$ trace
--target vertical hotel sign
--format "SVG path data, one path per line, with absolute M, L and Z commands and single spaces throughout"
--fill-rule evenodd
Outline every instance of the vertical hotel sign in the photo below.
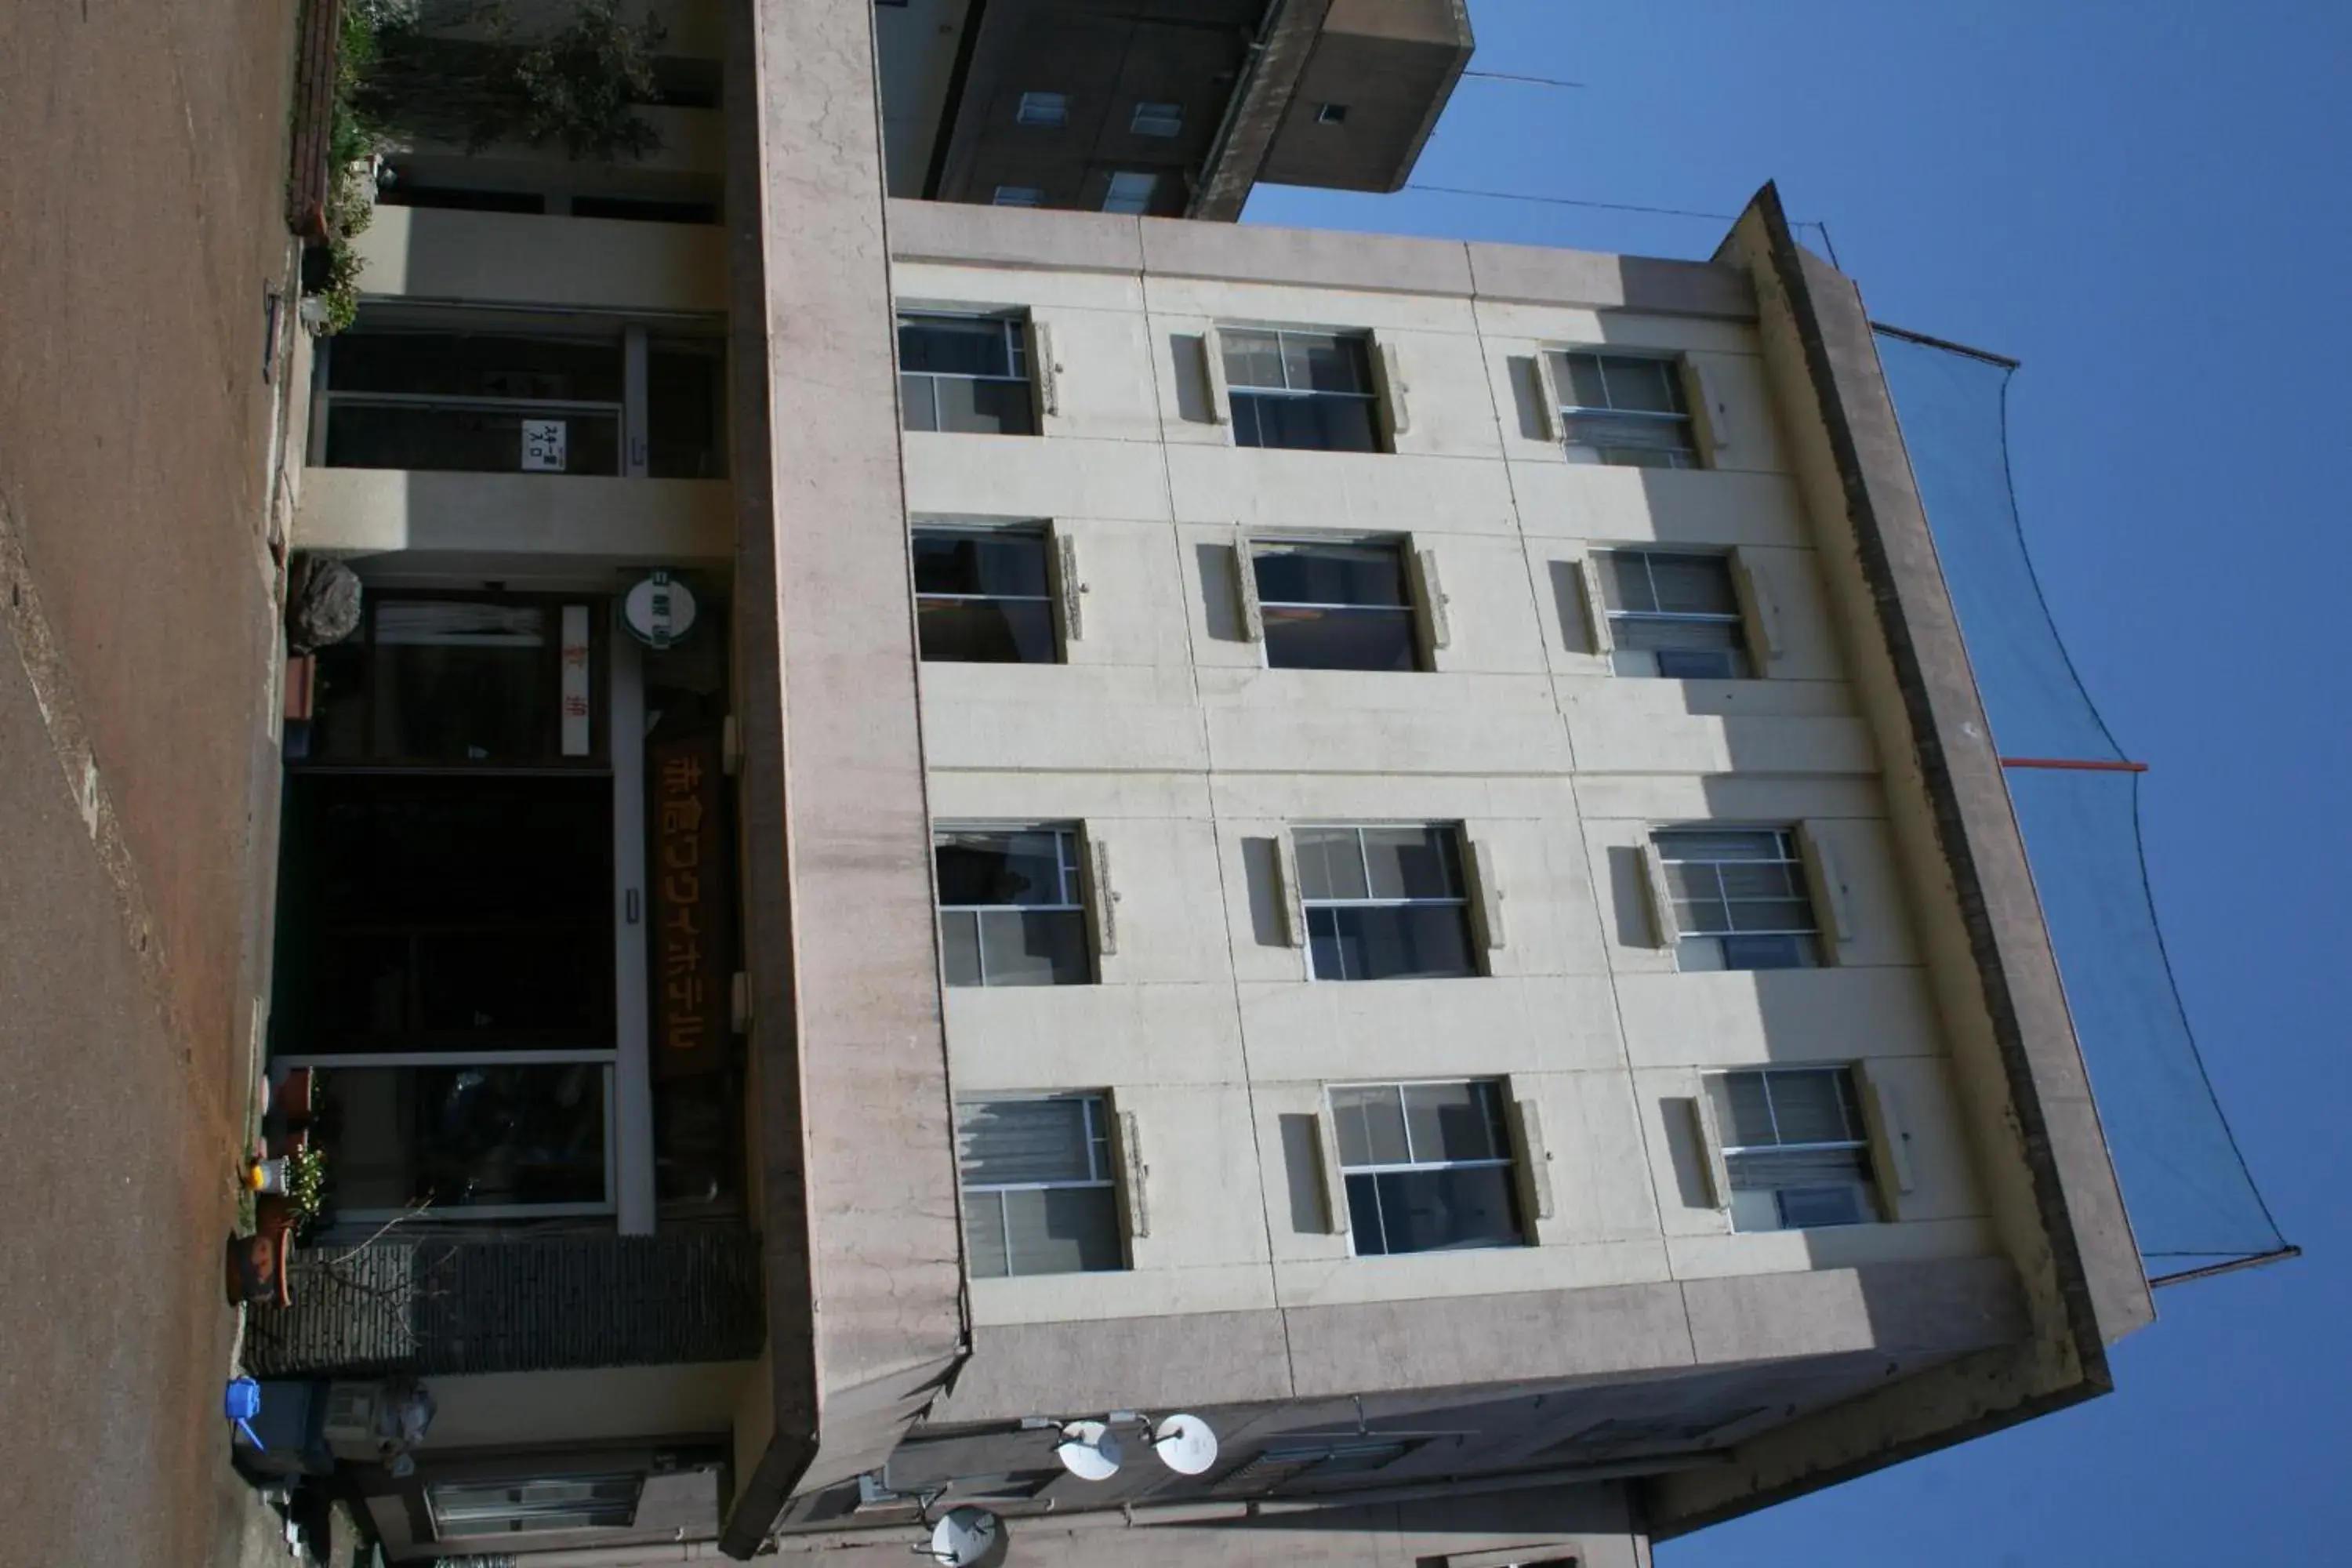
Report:
M 720 807 L 721 762 L 717 735 L 658 741 L 647 747 L 648 793 L 653 828 L 650 866 L 655 1015 L 653 1068 L 657 1079 L 716 1071 L 725 1065 L 731 1031 L 731 908 L 727 892 L 729 863 Z
M 592 679 L 591 667 L 593 655 L 589 607 L 583 605 L 568 605 L 562 608 L 560 652 L 560 729 L 561 754 L 566 757 L 587 757 L 593 753 Z

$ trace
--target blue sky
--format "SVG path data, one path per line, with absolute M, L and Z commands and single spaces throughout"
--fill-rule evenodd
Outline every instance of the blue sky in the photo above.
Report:
M 2338 1320 L 2347 1294 L 2344 1108 L 2352 1101 L 2350 918 L 2336 889 L 2352 860 L 2352 813 L 2345 805 L 2352 666 L 2340 648 L 2352 545 L 2336 461 L 2352 425 L 2352 7 L 2341 4 L 2126 5 L 2117 0 L 1590 5 L 1583 0 L 1471 0 L 1481 68 L 1584 81 L 1565 91 L 1465 80 L 1414 177 L 1437 184 L 1734 214 L 1765 179 L 1777 179 L 1793 217 L 1822 220 L 1876 318 L 2021 358 L 2010 395 L 2011 461 L 2027 536 L 2058 625 L 2119 743 L 2152 767 L 2141 788 L 2147 859 L 2185 1004 L 2251 1165 L 2302 1261 L 2160 1293 L 2161 1321 L 2116 1351 L 2116 1394 L 1662 1548 L 1661 1568 L 2190 1564 L 2345 1561 L 2352 1490 L 2341 1479 L 2352 1373 Z M 1722 224 L 1423 194 L 1374 197 L 1269 188 L 1251 204 L 1249 220 L 1685 256 L 1709 253 Z

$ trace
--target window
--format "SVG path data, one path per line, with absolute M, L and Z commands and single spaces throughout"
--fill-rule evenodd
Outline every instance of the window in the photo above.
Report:
M 477 472 L 548 472 L 614 476 L 621 475 L 625 349 L 619 330 L 600 337 L 536 337 L 430 331 L 359 330 L 337 335 L 327 349 L 324 461 L 328 466 Z
M 920 657 L 928 662 L 1055 662 L 1058 655 L 1047 563 L 1047 540 L 1041 531 L 918 526 L 912 539 Z
M 1278 330 L 1232 329 L 1222 331 L 1223 367 L 1229 388 L 1236 443 L 1247 447 L 1358 451 L 1379 450 L 1376 408 L 1365 339 L 1328 332 Z
M 945 983 L 955 987 L 1086 984 L 1091 979 L 1076 833 L 1066 826 L 943 827 L 935 833 L 935 857 Z
M 671 478 L 725 476 L 724 348 L 717 337 L 649 336 L 641 325 L 548 335 L 445 330 L 426 323 L 450 313 L 370 305 L 352 329 L 320 343 L 323 419 L 313 424 L 311 461 L 328 466 L 422 470 Z M 623 436 L 632 398 L 625 369 L 632 344 L 643 344 L 647 373 L 636 400 L 650 440 L 633 454 L 625 452 Z
M 901 313 L 898 319 L 901 401 L 908 430 L 1013 435 L 1034 435 L 1037 416 L 1029 382 L 1024 321 L 1017 317 Z
M 1336 1087 L 1330 1090 L 1355 1255 L 1370 1256 L 1520 1245 L 1523 1238 L 1499 1086 L 1490 1080 Z
M 1104 1096 L 1073 1096 L 960 1102 L 957 1107 L 958 1166 L 964 1197 L 967 1249 L 974 1279 L 1109 1270 L 1124 1268 Z
M 420 763 L 436 766 L 588 766 L 599 761 L 606 747 L 603 663 L 605 616 L 603 605 L 517 596 L 404 595 L 369 595 L 358 633 L 319 652 L 316 696 L 305 761 L 314 763 Z
M 1613 666 L 1620 673 L 1693 679 L 1745 679 L 1751 673 L 1742 616 L 1728 557 L 1720 553 L 1621 550 L 1600 554 L 1601 587 L 1606 606 Z
M 1310 1483 L 1381 1470 L 1410 1452 L 1417 1444 L 1374 1439 L 1349 1439 L 1273 1444 L 1217 1483 L 1218 1491 L 1251 1495 L 1265 1494 L 1297 1481 Z
M 1817 927 L 1804 868 L 1793 829 L 1677 828 L 1655 831 L 1652 837 L 1673 909 L 1678 963 L 1685 970 L 1761 970 L 1815 966 L 1819 962 Z
M 1267 662 L 1272 668 L 1411 671 L 1419 667 L 1417 632 L 1400 549 L 1394 544 L 1326 543 L 1267 540 L 1250 542 L 1251 564 L 1264 625 Z
M 1864 1123 L 1853 1071 L 1842 1068 L 1781 1068 L 1726 1073 L 1710 1079 L 1724 1142 L 1723 1154 L 1729 1179 L 1733 1226 L 1738 1232 L 1799 1229 L 1873 1222 L 1879 1218 Z
M 543 1478 L 519 1481 L 435 1482 L 425 1489 L 435 1538 L 443 1539 L 603 1528 L 625 1528 L 634 1523 L 643 1478 L 635 1474 Z
M 719 207 L 716 202 L 574 195 L 570 200 L 570 216 L 624 220 L 709 225 L 719 222 Z
M 1068 102 L 1066 94 L 1046 91 L 1027 91 L 1021 95 L 1015 115 L 1016 122 L 1025 126 L 1056 128 L 1066 124 Z
M 1562 353 L 1560 423 L 1569 456 L 1581 461 L 1621 466 L 1682 468 L 1696 467 L 1690 416 L 1678 363 L 1669 359 L 1579 351 Z
M 1134 134 L 1163 138 L 1175 137 L 1181 133 L 1183 117 L 1182 107 L 1180 103 L 1139 101 L 1134 108 L 1130 129 Z
M 1475 975 L 1458 835 L 1451 826 L 1316 826 L 1297 828 L 1294 840 L 1314 978 L 1347 981 Z
M 1121 171 L 1110 174 L 1101 209 L 1106 213 L 1141 215 L 1149 211 L 1158 183 L 1158 175 L 1152 173 Z
M 1042 204 L 1043 192 L 1035 187 L 999 185 L 994 188 L 992 205 L 1012 206 L 1036 207 Z
M 1565 1459 L 1589 1454 L 1594 1450 L 1663 1445 L 1686 1446 L 1703 1443 L 1715 1435 L 1765 1413 L 1768 1407 L 1755 1406 L 1696 1415 L 1678 1415 L 1610 1418 L 1542 1449 L 1537 1458 Z
M 1326 101 L 1318 106 L 1316 118 L 1319 124 L 1337 125 L 1344 123 L 1349 114 L 1349 106 L 1343 103 Z

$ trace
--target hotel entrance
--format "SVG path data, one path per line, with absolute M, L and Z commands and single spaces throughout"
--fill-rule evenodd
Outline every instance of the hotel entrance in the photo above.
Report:
M 645 648 L 623 631 L 608 595 L 372 591 L 358 631 L 318 653 L 311 719 L 289 747 L 271 1036 L 274 1070 L 311 1070 L 310 1141 L 325 1152 L 331 1224 L 338 1236 L 367 1234 L 391 1222 L 654 1231 L 658 1219 L 735 1215 L 740 1134 L 730 1082 L 725 828 L 718 740 L 725 693 L 723 640 L 707 626 L 692 646 Z M 709 778 L 693 778 L 694 833 L 679 834 L 680 803 L 661 796 L 681 757 L 708 758 Z M 691 974 L 665 952 L 682 922 L 694 935 Z M 692 862 L 692 886 L 665 873 L 660 857 Z M 655 1060 L 656 1025 L 686 1047 Z

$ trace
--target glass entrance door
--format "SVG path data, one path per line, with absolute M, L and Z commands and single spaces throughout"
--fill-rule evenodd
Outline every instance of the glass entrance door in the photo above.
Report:
M 299 770 L 289 778 L 280 891 L 278 981 L 273 1022 L 278 1063 L 314 1068 L 314 1134 L 327 1152 L 331 1199 L 337 1220 L 367 1223 L 424 1205 L 437 1218 L 514 1219 L 615 1212 L 615 1016 L 611 778 L 601 774 L 325 768 Z

